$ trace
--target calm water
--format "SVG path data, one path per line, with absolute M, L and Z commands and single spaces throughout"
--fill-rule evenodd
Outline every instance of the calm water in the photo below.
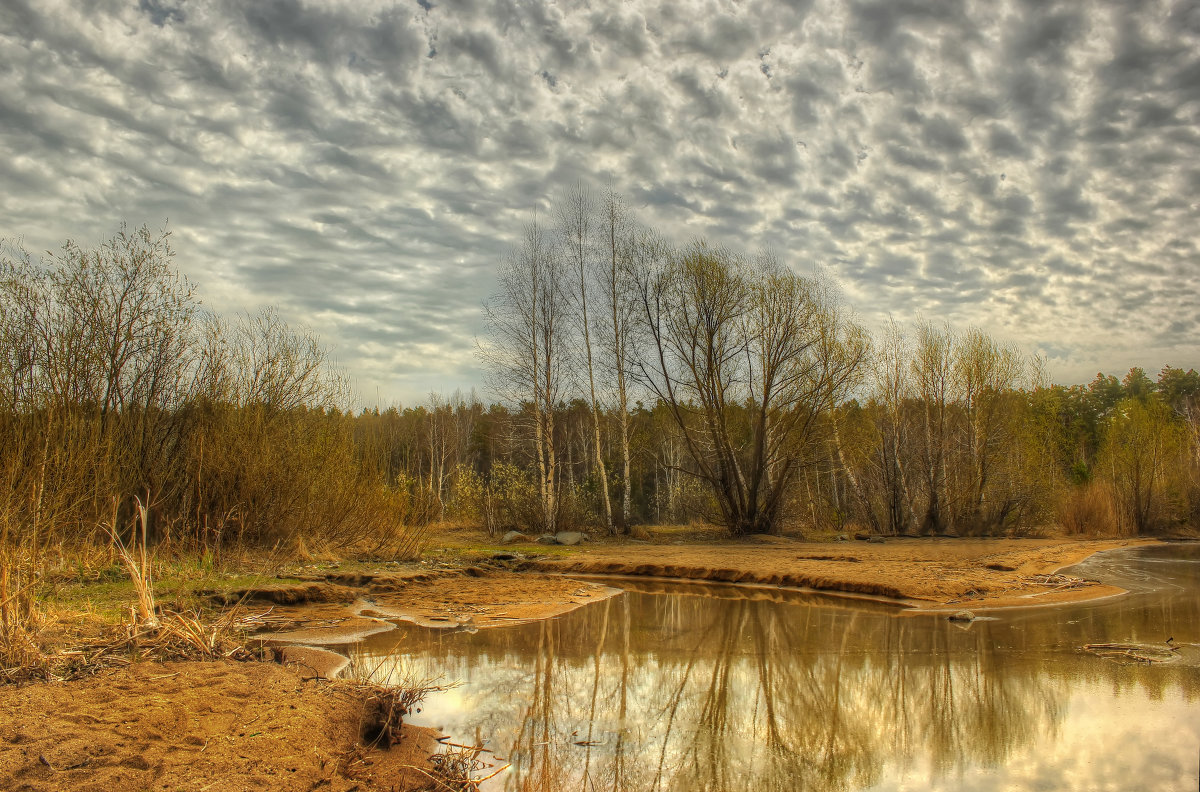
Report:
M 1096 556 L 1071 571 L 1130 588 L 1130 595 L 1088 605 L 1003 611 L 996 619 L 961 625 L 936 616 L 907 614 L 888 606 L 769 591 L 695 585 L 666 586 L 621 582 L 627 593 L 550 621 L 468 634 L 405 627 L 370 639 L 359 648 L 382 677 L 390 673 L 458 680 L 461 686 L 430 698 L 417 722 L 439 727 L 460 742 L 480 738 L 512 767 L 488 785 L 505 790 L 1130 790 L 1197 790 L 1200 785 L 1200 634 L 1200 545 L 1122 550 Z M 1108 641 L 1162 643 L 1169 637 L 1182 646 L 1178 659 L 1164 664 L 1121 664 L 1080 650 L 1083 644 Z

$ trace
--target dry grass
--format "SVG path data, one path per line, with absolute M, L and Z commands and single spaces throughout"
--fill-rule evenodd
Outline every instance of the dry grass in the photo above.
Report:
M 145 504 L 140 498 L 134 497 L 137 507 L 141 533 L 139 557 L 135 560 L 122 541 L 116 528 L 116 521 L 120 501 L 114 497 L 113 516 L 112 525 L 106 529 L 117 550 L 118 555 L 134 586 L 136 594 L 137 616 L 143 626 L 153 629 L 159 627 L 153 594 L 151 568 L 147 547 L 148 508 L 150 497 L 148 493 Z
M 48 661 L 39 644 L 39 637 L 45 620 L 38 606 L 32 583 L 34 577 L 30 565 L 26 563 L 6 543 L 0 546 L 0 681 L 13 681 L 20 678 L 43 676 Z
M 379 682 L 380 672 L 386 661 L 380 661 L 372 665 L 365 663 L 361 657 L 354 657 L 351 661 L 345 682 L 356 688 L 362 695 L 365 703 L 361 730 L 363 738 L 370 747 L 389 748 L 400 741 L 404 718 L 411 713 L 419 710 L 420 703 L 431 693 L 446 690 L 453 686 L 442 684 L 436 679 L 422 679 L 406 676 L 393 683 L 390 673 L 386 682 Z
M 1057 509 L 1058 520 L 1067 534 L 1073 536 L 1096 537 L 1111 537 L 1122 536 L 1121 525 L 1111 490 L 1106 484 L 1092 482 L 1075 488 L 1064 497 Z

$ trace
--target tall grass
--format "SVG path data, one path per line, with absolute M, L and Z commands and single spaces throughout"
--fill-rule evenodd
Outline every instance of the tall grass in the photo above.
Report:
M 46 659 L 39 645 L 38 639 L 43 622 L 32 583 L 32 571 L 26 559 L 22 559 L 5 541 L 0 543 L 0 677 L 8 679 L 27 675 L 45 666 Z

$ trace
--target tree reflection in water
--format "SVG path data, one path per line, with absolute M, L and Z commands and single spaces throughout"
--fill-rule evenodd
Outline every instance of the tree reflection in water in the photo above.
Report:
M 1055 741 L 1074 682 L 1112 679 L 1114 686 L 1138 684 L 1179 689 L 1190 701 L 1196 694 L 1196 669 L 1121 669 L 1074 651 L 1094 636 L 1092 609 L 1084 607 L 1070 620 L 1033 615 L 961 627 L 940 618 L 905 616 L 892 607 L 718 587 L 638 585 L 640 589 L 553 620 L 467 635 L 407 628 L 371 639 L 362 650 L 391 668 L 463 681 L 453 700 L 430 702 L 431 723 L 463 738 L 481 734 L 513 767 L 495 781 L 512 790 L 847 790 L 876 785 L 884 771 L 916 766 L 936 778 L 970 767 L 1003 765 L 1014 750 L 1029 751 Z M 1107 629 L 1146 631 L 1178 611 L 1143 607 L 1132 597 L 1103 611 Z M 1181 616 L 1196 623 L 1195 605 Z

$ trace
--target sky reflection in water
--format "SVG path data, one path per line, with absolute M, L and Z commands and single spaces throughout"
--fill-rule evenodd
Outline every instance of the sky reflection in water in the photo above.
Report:
M 1074 573 L 1113 581 L 1133 592 L 1125 597 L 1067 608 L 1029 608 L 963 627 L 939 617 L 903 614 L 893 607 L 770 591 L 689 585 L 629 584 L 639 589 L 550 621 L 466 634 L 407 627 L 370 639 L 360 648 L 380 677 L 394 673 L 461 681 L 457 689 L 431 697 L 419 719 L 467 742 L 477 736 L 513 764 L 490 788 L 512 790 L 809 790 L 1196 789 L 1200 769 L 1200 648 L 1185 645 L 1180 660 L 1169 664 L 1121 665 L 1079 650 L 1084 643 L 1106 641 L 1200 643 L 1200 553 L 1195 545 L 1105 553 L 1077 567 Z

